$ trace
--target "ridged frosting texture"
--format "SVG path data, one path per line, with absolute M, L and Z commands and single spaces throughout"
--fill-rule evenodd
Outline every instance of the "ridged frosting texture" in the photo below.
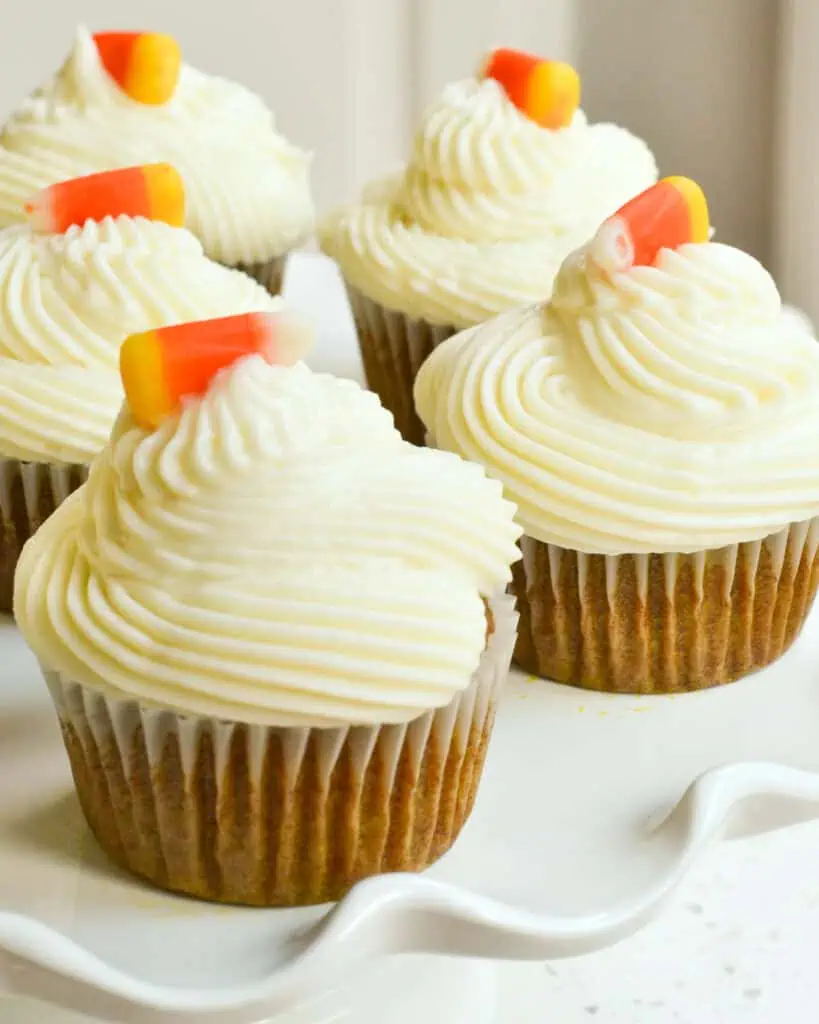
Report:
M 104 446 L 123 398 L 118 365 L 119 347 L 128 334 L 174 323 L 248 311 L 276 308 L 280 303 L 246 275 L 211 262 L 204 256 L 200 242 L 188 231 L 144 219 L 121 217 L 74 227 L 60 235 L 37 235 L 23 225 L 0 230 L 0 456 L 43 462 L 86 463 Z
M 551 304 L 514 311 L 443 343 L 422 368 L 414 390 L 418 412 L 439 445 L 484 465 L 518 505 L 520 525 L 533 538 L 588 553 L 688 552 L 761 539 L 789 524 L 819 516 L 819 346 L 801 318 L 783 312 L 777 288 L 768 273 L 750 256 L 723 244 L 707 243 L 662 250 L 656 263 L 607 278 L 581 252 L 569 258 L 557 278 Z
M 15 223 L 22 219 L 22 204 L 43 186 L 91 172 L 159 161 L 171 162 L 184 177 L 187 200 L 187 226 L 198 236 L 210 257 L 228 264 L 263 262 L 283 254 L 309 234 L 314 219 L 308 179 L 309 158 L 277 134 L 271 113 L 260 99 L 242 86 L 183 65 L 174 97 L 164 106 L 147 106 L 134 101 L 120 89 L 102 65 L 92 35 L 80 27 L 71 54 L 55 77 L 22 104 L 0 133 L 0 224 Z
M 570 125 L 556 132 L 542 128 L 519 111 L 494 80 L 452 83 L 426 113 L 404 172 L 368 188 L 360 202 L 332 214 L 320 227 L 322 247 L 338 261 L 348 282 L 376 302 L 415 318 L 462 327 L 471 325 L 513 306 L 546 298 L 563 257 L 589 238 L 602 219 L 657 179 L 654 159 L 643 142 L 613 124 L 590 124 L 579 110 Z
M 183 711 L 239 721 L 284 724 L 399 722 L 446 703 L 469 683 L 485 645 L 486 624 L 483 597 L 508 581 L 520 531 L 499 484 L 451 454 L 416 448 L 402 441 L 376 397 L 349 381 L 311 373 L 302 363 L 288 371 L 251 356 L 217 377 L 208 394 L 148 434 L 124 411 L 104 452 L 92 467 L 89 483 L 58 509 L 24 550 L 16 576 L 16 620 L 40 660 L 77 681 Z

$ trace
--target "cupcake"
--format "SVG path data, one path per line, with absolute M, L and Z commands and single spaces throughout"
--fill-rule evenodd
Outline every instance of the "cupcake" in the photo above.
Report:
M 775 661 L 797 637 L 814 598 L 819 577 L 819 347 L 802 320 L 783 311 L 775 282 L 756 260 L 733 247 L 711 242 L 705 197 L 689 179 L 665 179 L 609 218 L 588 246 L 565 260 L 550 302 L 510 312 L 444 343 L 422 368 L 414 389 L 418 410 L 436 444 L 483 465 L 518 506 L 522 556 L 513 573 L 522 618 L 515 659 L 531 673 L 590 689 L 646 693 L 691 690 L 727 683 Z
M 69 182 L 48 189 L 29 202 L 31 222 L 0 231 L 0 610 L 11 611 L 14 570 L 22 544 L 59 503 L 83 481 L 92 457 L 104 446 L 123 398 L 116 360 L 124 333 L 222 314 L 277 308 L 278 304 L 256 281 L 206 260 L 198 239 L 182 228 L 183 196 L 180 178 L 168 165 L 127 169 Z
M 38 90 L 10 117 L 0 135 L 0 226 L 19 222 L 23 202 L 38 189 L 69 178 L 98 171 L 151 162 L 170 162 L 182 173 L 188 197 L 186 226 L 199 238 L 209 258 L 252 275 L 274 294 L 280 290 L 287 253 L 311 233 L 313 212 L 308 183 L 309 158 L 276 133 L 272 114 L 258 97 L 240 85 L 198 71 L 181 62 L 179 48 L 172 38 L 154 33 L 91 33 L 80 27 L 66 62 L 51 81 Z
M 405 444 L 375 396 L 344 380 L 281 364 L 294 361 L 293 330 L 282 345 L 281 313 L 223 321 L 219 337 L 207 322 L 130 338 L 122 348 L 122 369 L 128 401 L 86 483 L 54 513 L 23 550 L 16 576 L 15 613 L 24 636 L 40 660 L 57 707 L 80 801 L 97 840 L 117 863 L 164 888 L 211 900 L 254 905 L 311 904 L 340 897 L 355 881 L 378 872 L 420 870 L 450 848 L 472 807 L 493 722 L 495 704 L 511 658 L 518 618 L 504 593 L 520 532 L 498 482 L 452 455 Z M 156 364 L 173 367 L 172 375 L 153 373 Z
M 571 67 L 507 51 L 495 51 L 479 76 L 450 85 L 426 113 L 406 167 L 398 175 L 368 187 L 361 201 L 330 216 L 320 227 L 321 247 L 340 264 L 354 313 L 368 383 L 395 417 L 396 425 L 406 440 L 423 443 L 423 428 L 413 409 L 412 384 L 422 362 L 437 345 L 459 330 L 475 325 L 509 308 L 547 298 L 562 258 L 587 240 L 603 218 L 657 179 L 655 161 L 644 143 L 616 125 L 590 124 L 578 106 L 579 82 Z M 519 86 L 528 79 L 534 84 L 528 92 Z

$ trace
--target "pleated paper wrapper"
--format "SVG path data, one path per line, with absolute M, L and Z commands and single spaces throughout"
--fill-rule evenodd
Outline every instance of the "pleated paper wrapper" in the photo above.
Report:
M 0 458 L 0 612 L 12 612 L 14 574 L 20 553 L 26 541 L 63 501 L 86 480 L 88 472 L 88 465 L 27 462 L 9 458 Z
M 245 273 L 253 278 L 267 290 L 271 295 L 276 296 L 281 294 L 288 256 L 286 254 L 267 261 L 252 263 L 241 263 L 233 265 L 228 265 L 230 269 L 234 269 Z
M 634 693 L 661 693 L 696 690 L 729 682 L 768 665 L 785 652 L 798 635 L 809 612 L 819 584 L 819 519 L 798 523 L 758 541 L 688 554 L 587 555 L 525 537 L 521 541 L 522 560 L 512 569 L 521 620 L 514 661 L 530 673 L 588 689 Z
M 456 839 L 473 806 L 494 719 L 497 699 L 509 669 L 518 622 L 513 599 L 505 595 L 489 602 L 494 626 L 471 684 L 446 707 L 425 713 L 408 724 L 333 728 L 264 727 L 178 714 L 86 688 L 43 668 L 57 710 L 80 802 L 96 839 L 116 863 L 163 888 L 214 901 L 263 906 L 307 905 L 340 898 L 357 880 L 386 871 L 420 871 L 446 852 Z
M 382 403 L 393 415 L 396 427 L 404 439 L 418 445 L 424 444 L 425 429 L 415 411 L 413 392 L 415 378 L 422 364 L 435 348 L 461 329 L 453 326 L 434 324 L 387 309 L 347 284 L 347 292 L 356 326 L 368 388 L 377 394 Z

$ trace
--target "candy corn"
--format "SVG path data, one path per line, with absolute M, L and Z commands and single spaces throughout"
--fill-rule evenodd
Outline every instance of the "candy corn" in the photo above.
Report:
M 492 78 L 498 81 L 513 104 L 523 113 L 542 127 L 550 129 L 558 129 L 569 124 L 579 104 L 580 96 L 580 79 L 574 68 L 564 62 L 550 61 L 515 50 L 501 48 L 491 52 L 485 60 L 480 70 L 479 78 Z
M 216 373 L 244 357 L 259 353 L 268 363 L 286 366 L 294 365 L 311 346 L 313 334 L 309 324 L 295 314 L 283 312 L 256 312 L 166 327 L 128 337 L 120 350 L 120 370 L 126 396 L 136 423 L 153 430 L 179 407 L 184 397 L 204 394 Z
M 181 68 L 181 54 L 179 46 L 175 39 L 168 35 L 157 33 L 123 32 L 102 32 L 93 36 L 102 63 L 108 73 L 122 90 L 132 99 L 145 105 L 161 105 L 167 103 L 175 91 Z
M 661 248 L 675 248 L 686 243 L 706 242 L 710 235 L 709 215 L 706 199 L 700 187 L 692 179 L 676 176 L 663 179 L 628 202 L 603 223 L 589 245 L 588 254 L 597 265 L 609 273 L 622 272 L 633 266 L 653 264 Z
M 178 172 L 170 164 L 153 164 L 93 174 L 69 180 L 49 187 L 36 194 L 24 207 L 32 227 L 40 232 L 61 233 L 74 225 L 82 225 L 88 220 L 100 221 L 107 216 L 138 216 L 166 222 L 174 226 L 180 226 L 184 223 L 185 205 L 184 185 Z

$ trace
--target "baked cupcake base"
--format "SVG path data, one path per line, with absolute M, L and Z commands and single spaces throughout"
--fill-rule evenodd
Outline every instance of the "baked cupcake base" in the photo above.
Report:
M 499 693 L 509 669 L 517 623 L 513 599 L 503 596 L 490 604 L 494 627 L 470 686 L 445 708 L 428 712 L 408 724 L 335 728 L 260 727 L 181 715 L 89 689 L 43 668 L 57 710 L 80 802 L 93 833 L 114 862 L 163 888 L 214 901 L 263 906 L 309 905 L 339 898 L 362 878 L 387 871 L 417 871 L 431 864 L 453 844 L 471 810 L 484 761 Z
M 418 371 L 425 360 L 438 345 L 461 329 L 454 326 L 435 324 L 387 309 L 347 284 L 347 292 L 356 326 L 368 388 L 378 395 L 382 403 L 393 415 L 396 427 L 404 439 L 417 445 L 424 445 L 425 429 L 414 408 L 413 385 Z
M 524 537 L 521 542 L 522 559 L 513 570 L 521 622 L 514 661 L 529 673 L 588 689 L 633 693 L 662 693 L 701 689 L 729 682 L 768 665 L 785 652 L 800 632 L 819 586 L 819 519 L 799 523 L 760 541 L 686 555 L 586 555 Z
M 257 280 L 270 294 L 275 296 L 281 294 L 288 256 L 284 255 L 267 261 L 247 264 L 241 263 L 230 267 L 245 273 Z
M 22 547 L 28 539 L 62 502 L 86 480 L 89 466 L 81 464 L 54 464 L 23 461 L 11 458 L 0 458 L 0 612 L 11 613 L 13 609 L 13 586 L 15 569 Z

